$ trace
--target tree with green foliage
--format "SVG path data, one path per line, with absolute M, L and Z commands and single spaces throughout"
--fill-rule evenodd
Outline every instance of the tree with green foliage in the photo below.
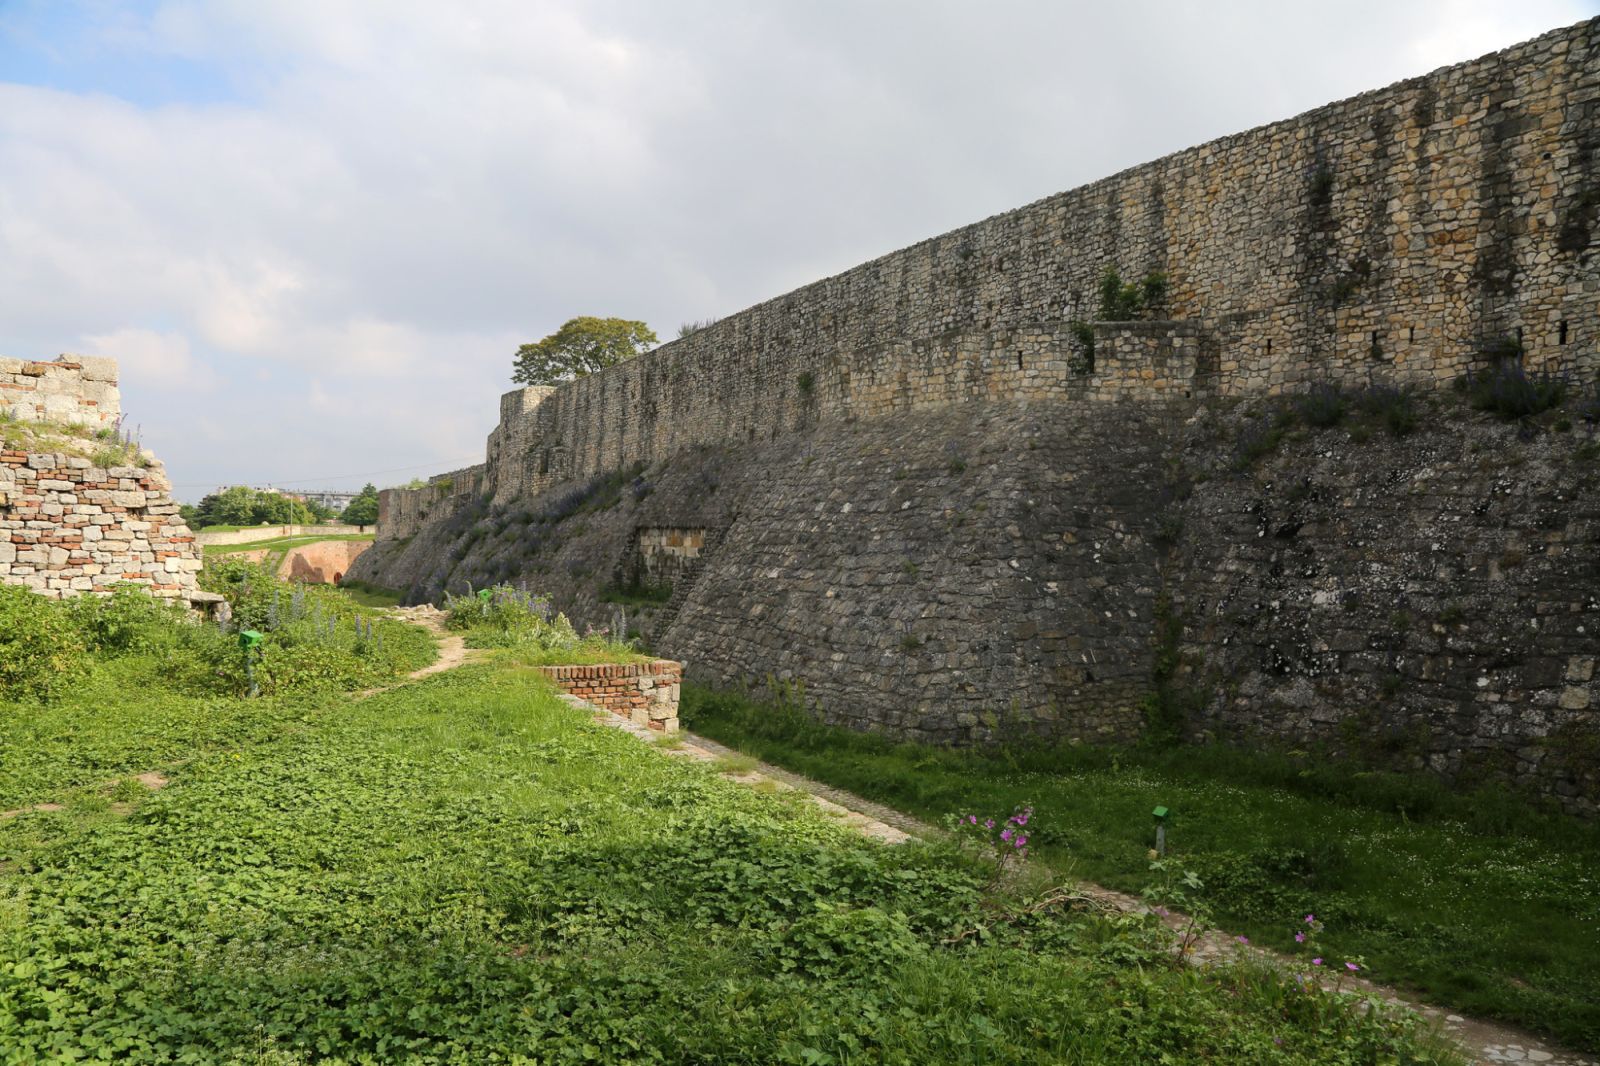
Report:
M 304 524 L 314 520 L 313 512 L 304 502 L 271 490 L 257 490 L 243 485 L 229 487 L 218 493 L 207 494 L 193 510 L 188 523 L 196 529 L 219 525 Z
M 514 382 L 529 385 L 552 385 L 590 374 L 622 362 L 658 343 L 657 337 L 643 321 L 584 316 L 570 319 L 556 332 L 537 342 L 520 345 L 515 359 L 512 378 Z
M 357 496 L 348 503 L 341 516 L 345 523 L 364 527 L 376 523 L 379 511 L 378 491 L 373 483 L 367 483 Z

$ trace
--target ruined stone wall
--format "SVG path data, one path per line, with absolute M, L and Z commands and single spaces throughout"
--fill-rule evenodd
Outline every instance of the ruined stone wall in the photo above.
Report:
M 1482 363 L 1485 341 L 1520 337 L 1527 365 L 1595 376 L 1600 363 L 1600 25 L 1598 18 L 1488 56 L 1201 145 L 915 245 L 735 314 L 630 362 L 555 389 L 526 389 L 507 394 L 488 450 L 487 487 L 500 502 L 566 479 L 589 476 L 705 443 L 750 443 L 813 424 L 989 399 L 1109 399 L 1283 391 L 1324 379 L 1362 381 L 1370 375 L 1439 385 Z M 1085 367 L 1068 322 L 1096 316 L 1098 279 L 1107 266 L 1132 279 L 1159 270 L 1169 279 L 1162 315 L 1185 340 L 1155 365 Z
M 0 579 L 58 598 L 83 592 L 108 592 L 118 583 L 145 585 L 157 596 L 192 600 L 201 560 L 188 527 L 181 519 L 162 466 L 154 461 L 148 466 L 96 467 L 90 459 L 62 454 L 0 451 Z
M 681 664 L 666 659 L 642 663 L 608 664 L 582 666 L 542 666 L 533 668 L 536 672 L 549 679 L 562 691 L 647 728 L 669 734 L 677 733 L 681 678 Z
M 31 361 L 0 357 L 0 416 L 23 421 L 89 425 L 94 428 L 116 425 L 121 415 L 116 363 L 109 359 L 71 355 L 64 355 L 52 362 Z
M 0 445 L 0 582 L 22 585 L 55 598 L 87 592 L 107 592 L 120 582 L 146 586 L 157 596 L 194 602 L 208 597 L 196 589 L 201 557 L 193 536 L 181 518 L 162 465 L 147 452 L 136 453 L 93 436 L 74 436 L 90 429 L 114 428 L 120 415 L 115 362 L 65 355 L 52 363 L 0 359 L 0 396 L 11 419 L 24 423 L 18 446 Z M 84 427 L 62 432 L 60 426 Z

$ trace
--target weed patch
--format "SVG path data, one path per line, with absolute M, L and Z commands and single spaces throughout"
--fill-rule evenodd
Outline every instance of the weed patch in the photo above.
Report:
M 465 668 L 297 723 L 267 722 L 232 750 L 200 749 L 175 781 L 123 817 L 84 805 L 0 823 L 0 1043 L 19 1061 L 99 1058 L 120 1061 L 995 1063 L 1175 1061 L 1459 1062 L 1427 1039 L 1413 1018 L 1240 966 L 1203 972 L 1171 963 L 1168 936 L 1144 918 L 1114 919 L 982 892 L 982 871 L 947 846 L 873 844 L 782 795 L 762 795 L 598 725 L 516 671 L 492 664 Z
M 1600 972 L 1591 964 L 1600 947 L 1592 909 L 1591 871 L 1600 866 L 1600 827 L 1541 811 L 1498 789 L 1458 795 L 1430 778 L 1371 772 L 1298 754 L 1264 754 L 1219 747 L 945 749 L 906 744 L 824 726 L 790 703 L 770 704 L 686 685 L 680 713 L 686 727 L 765 760 L 935 822 L 951 811 L 1003 811 L 1030 804 L 1036 811 L 1027 846 L 1037 860 L 1120 889 L 1138 892 L 1154 883 L 1145 855 L 1152 844 L 1151 810 L 1158 804 L 1172 809 L 1168 848 L 1199 874 L 1218 919 L 1259 944 L 1290 951 L 1294 926 L 1308 912 L 1326 919 L 1325 946 L 1342 959 L 1362 959 L 1374 978 L 1409 985 L 1452 1007 L 1540 1029 L 1578 1047 L 1600 1047 Z

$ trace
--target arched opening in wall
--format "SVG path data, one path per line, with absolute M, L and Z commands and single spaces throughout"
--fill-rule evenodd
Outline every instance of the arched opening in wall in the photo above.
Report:
M 1269 357 L 1273 351 L 1273 342 L 1271 338 L 1267 338 L 1266 342 L 1265 351 Z
M 1558 346 L 1565 346 L 1568 342 L 1568 324 L 1567 320 L 1560 320 L 1558 324 Z
M 343 576 L 344 576 L 342 572 L 336 572 L 332 575 L 332 584 L 337 585 L 341 584 Z

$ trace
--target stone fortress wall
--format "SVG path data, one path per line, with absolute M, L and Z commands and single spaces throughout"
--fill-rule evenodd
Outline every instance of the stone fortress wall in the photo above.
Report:
M 135 463 L 105 465 L 96 458 L 97 444 L 90 438 L 77 447 L 49 452 L 11 450 L 0 444 L 0 582 L 25 586 L 55 599 L 86 592 L 105 593 L 121 582 L 146 586 L 157 596 L 197 603 L 215 598 L 197 589 L 197 574 L 203 564 L 192 534 L 181 518 L 162 464 L 145 451 Z M 19 422 L 77 424 L 113 431 L 121 417 L 116 364 L 110 359 L 64 356 L 51 363 L 0 358 L 0 412 Z
M 1507 777 L 1578 812 L 1600 813 L 1600 671 L 1593 667 L 1600 581 L 1600 482 L 1593 473 L 1593 427 L 1525 434 L 1435 390 L 1415 435 L 1295 430 L 1271 457 L 1240 464 L 1238 448 L 1263 399 L 1326 380 L 1440 386 L 1521 348 L 1523 366 L 1600 377 L 1600 19 L 1490 56 L 1187 151 L 920 244 L 744 311 L 618 367 L 569 384 L 506 393 L 482 464 L 383 494 L 377 544 L 354 564 L 353 576 L 403 590 L 413 602 L 501 580 L 527 581 L 580 621 L 608 625 L 607 588 L 666 578 L 672 599 L 640 622 L 656 651 L 688 662 L 693 679 L 728 686 L 768 678 L 795 688 L 826 721 L 935 743 L 1127 739 L 1152 726 L 1151 700 L 1166 692 L 1187 738 L 1313 746 L 1436 771 L 1458 780 Z M 1105 266 L 1132 280 L 1158 269 L 1171 279 L 1165 304 L 1145 321 L 1093 324 L 1093 367 L 1086 366 L 1071 323 L 1093 313 Z
M 630 362 L 555 389 L 534 387 L 506 394 L 483 468 L 449 475 L 458 494 L 481 480 L 498 501 L 708 443 L 749 443 L 828 420 L 862 418 L 984 399 L 1108 401 L 1280 392 L 1323 380 L 1446 383 L 1484 362 L 1486 341 L 1519 338 L 1528 368 L 1600 374 L 1600 280 L 1594 262 L 1600 230 L 1600 25 L 1600 18 L 1555 31 L 1513 48 L 1186 150 L 906 248 L 735 314 Z M 1095 316 L 1098 279 L 1108 266 L 1129 280 L 1160 270 L 1170 281 L 1161 322 L 1097 323 L 1094 368 L 1082 374 L 1069 322 Z M 392 533 L 420 507 L 391 495 Z

